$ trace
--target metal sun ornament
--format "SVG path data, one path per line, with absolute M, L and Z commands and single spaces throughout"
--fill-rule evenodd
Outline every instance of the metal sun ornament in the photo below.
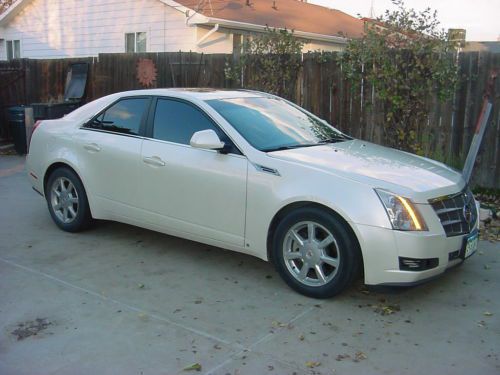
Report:
M 151 59 L 139 58 L 137 64 L 136 68 L 137 74 L 137 79 L 140 84 L 144 87 L 149 88 L 147 87 L 152 87 L 155 85 L 157 78 L 157 69 L 154 63 Z

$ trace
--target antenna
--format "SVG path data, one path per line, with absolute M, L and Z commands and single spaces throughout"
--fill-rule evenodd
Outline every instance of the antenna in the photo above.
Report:
M 195 12 L 203 12 L 204 9 L 208 2 L 208 4 L 212 17 L 214 14 L 212 6 L 211 0 L 198 0 L 198 4 L 196 10 L 195 8 Z
M 376 18 L 374 6 L 374 0 L 372 0 L 371 3 L 369 14 L 369 16 L 371 19 L 375 19 Z

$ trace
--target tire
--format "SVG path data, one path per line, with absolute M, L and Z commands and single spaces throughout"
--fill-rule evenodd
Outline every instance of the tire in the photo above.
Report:
M 333 214 L 323 209 L 311 206 L 298 209 L 291 212 L 282 219 L 275 230 L 272 243 L 272 254 L 275 267 L 282 278 L 291 288 L 304 295 L 315 298 L 328 298 L 336 295 L 348 287 L 358 275 L 362 263 L 361 254 L 358 243 L 344 223 Z M 313 241 L 309 241 L 312 232 Z
M 70 168 L 62 167 L 53 171 L 50 175 L 47 182 L 45 193 L 49 211 L 52 218 L 58 227 L 67 232 L 79 232 L 89 227 L 92 222 L 90 208 L 85 190 L 78 176 Z

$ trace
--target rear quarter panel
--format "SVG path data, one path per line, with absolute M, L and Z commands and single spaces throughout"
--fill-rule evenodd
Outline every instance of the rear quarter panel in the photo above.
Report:
M 88 192 L 86 187 L 85 180 L 81 174 L 79 162 L 75 150 L 75 146 L 73 138 L 75 125 L 73 121 L 62 119 L 57 120 L 44 120 L 35 131 L 32 137 L 29 153 L 27 157 L 27 170 L 31 181 L 34 187 L 45 196 L 46 194 L 44 183 L 49 168 L 56 163 L 62 163 L 67 165 L 73 169 L 80 178 L 86 190 L 90 205 L 92 206 L 92 197 Z M 38 178 L 35 178 L 30 174 L 32 173 Z
M 79 176 L 86 190 L 89 201 L 92 209 L 92 197 L 87 189 L 84 176 L 82 176 L 73 138 L 76 129 L 84 124 L 88 120 L 118 98 L 121 94 L 113 94 L 93 101 L 79 108 L 62 118 L 54 120 L 43 120 L 34 132 L 32 136 L 28 155 L 26 161 L 28 175 L 33 186 L 41 193 L 45 195 L 44 178 L 49 168 L 56 163 L 63 163 L 69 165 Z M 32 172 L 36 177 L 32 177 Z

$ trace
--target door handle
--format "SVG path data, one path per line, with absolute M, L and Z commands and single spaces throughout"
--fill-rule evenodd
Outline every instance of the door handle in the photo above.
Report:
M 162 167 L 166 165 L 166 164 L 162 159 L 157 156 L 154 156 L 150 157 L 144 157 L 143 159 L 144 163 L 154 166 Z
M 101 149 L 97 144 L 93 143 L 88 143 L 90 144 L 85 144 L 84 147 L 87 151 L 95 152 L 99 152 Z

